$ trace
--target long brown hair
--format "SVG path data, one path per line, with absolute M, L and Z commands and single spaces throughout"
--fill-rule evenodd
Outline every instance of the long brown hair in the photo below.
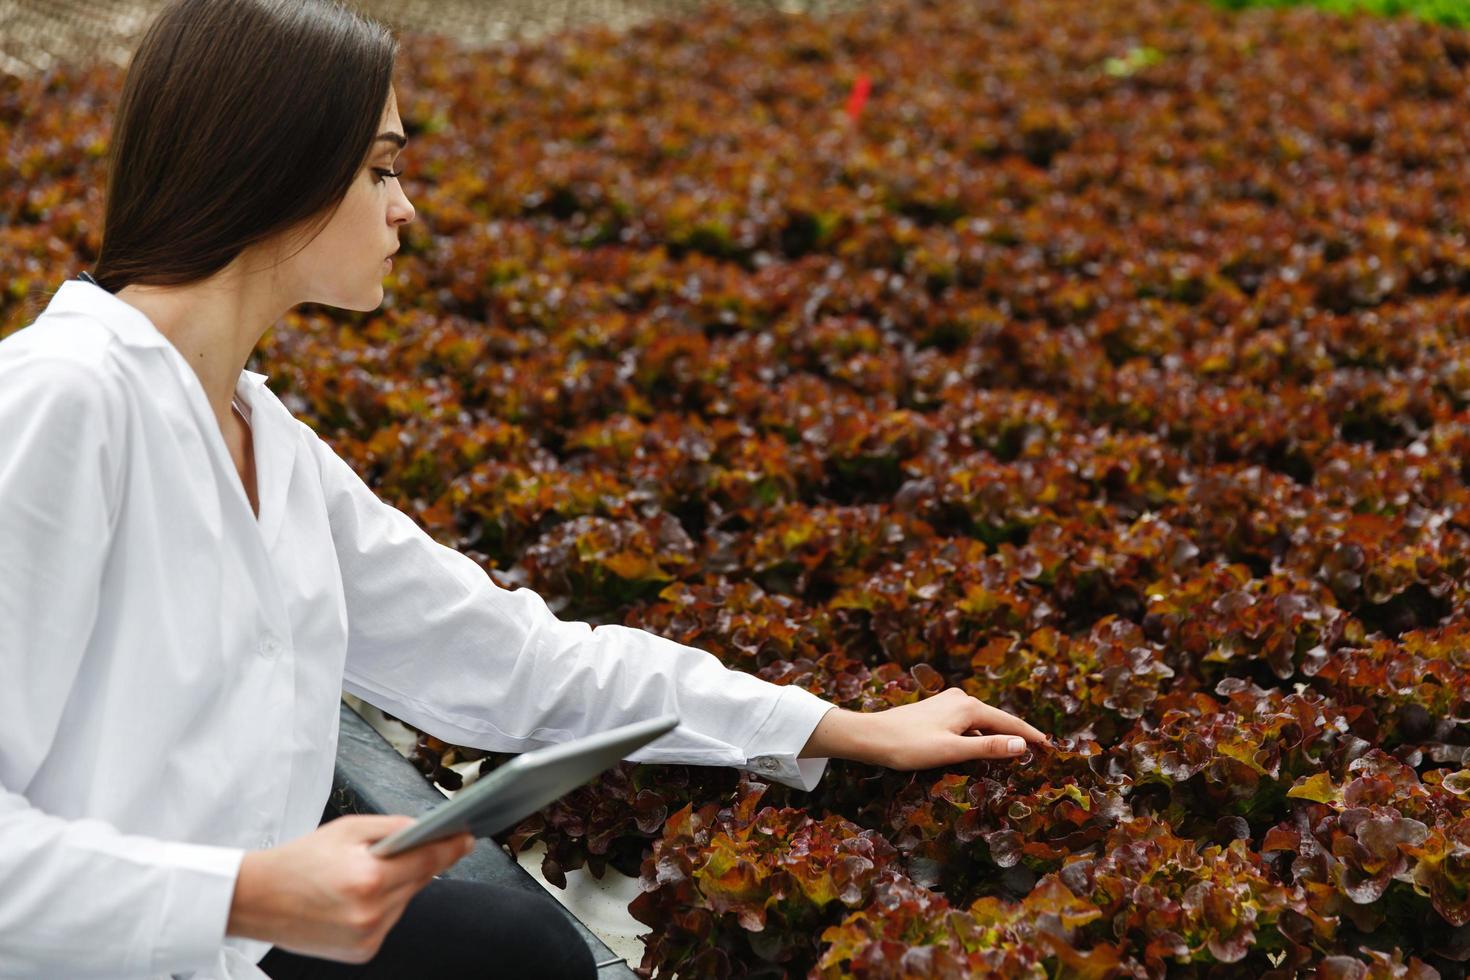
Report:
M 397 42 L 386 28 L 332 0 L 176 0 L 152 23 L 129 64 L 112 129 L 101 249 L 92 276 L 111 293 L 131 284 L 180 285 L 204 279 L 228 264 L 244 249 L 300 224 L 314 236 L 329 220 L 371 151 L 391 85 Z

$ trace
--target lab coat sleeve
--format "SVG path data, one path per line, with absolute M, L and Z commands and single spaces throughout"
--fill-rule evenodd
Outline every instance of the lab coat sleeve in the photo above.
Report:
M 774 685 L 746 672 L 727 668 L 713 654 L 635 628 L 559 620 L 533 589 L 501 589 L 472 559 L 435 541 L 406 514 L 381 500 L 328 445 L 306 428 L 319 459 L 331 527 L 346 592 L 349 637 L 344 689 L 425 731 L 451 742 L 494 751 L 522 752 L 671 712 L 681 719 L 677 728 L 627 757 L 630 761 L 736 766 L 796 788 L 812 790 L 826 770 L 827 758 L 796 758 L 822 717 L 835 706 L 801 687 Z
M 127 835 L 98 819 L 65 819 L 36 809 L 23 794 L 46 756 L 89 644 L 118 498 L 122 400 L 101 370 L 84 362 L 11 350 L 0 362 L 0 631 L 0 947 L 0 977 L 139 977 L 203 969 L 214 963 L 222 943 L 242 851 Z

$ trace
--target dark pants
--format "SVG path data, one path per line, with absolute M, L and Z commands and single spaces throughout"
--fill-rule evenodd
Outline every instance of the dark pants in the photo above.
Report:
M 356 965 L 327 961 L 272 948 L 258 965 L 272 980 L 346 980 L 385 980 L 401 978 L 513 978 L 517 980 L 593 980 L 597 975 L 590 949 L 560 906 L 550 897 L 500 885 L 436 878 L 412 897 L 371 962 Z

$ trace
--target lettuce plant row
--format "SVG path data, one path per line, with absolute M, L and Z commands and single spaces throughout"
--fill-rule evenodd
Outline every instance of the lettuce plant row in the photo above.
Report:
M 617 33 L 595 28 L 474 53 L 441 38 L 404 36 L 396 90 L 411 140 L 403 186 L 418 208 L 376 313 L 296 309 L 264 339 L 251 366 L 385 497 L 508 587 L 534 587 L 564 616 L 640 627 L 710 651 L 731 666 L 865 712 L 912 703 L 952 686 L 1028 718 L 1059 741 L 1020 762 L 977 762 L 914 774 L 836 759 L 810 794 L 725 769 L 623 764 L 503 835 L 513 849 L 544 842 L 548 881 L 581 867 L 639 877 L 631 913 L 648 927 L 643 975 L 701 977 L 1461 977 L 1470 951 L 1470 246 L 1469 43 L 1457 28 L 1292 9 L 1238 13 L 1172 0 L 913 2 L 814 19 L 722 7 Z M 0 78 L 0 334 L 24 327 L 44 290 L 96 256 L 107 127 L 121 79 L 111 68 L 60 68 L 36 79 Z M 506 759 L 421 734 L 413 760 L 450 789 L 467 759 L 486 772 Z

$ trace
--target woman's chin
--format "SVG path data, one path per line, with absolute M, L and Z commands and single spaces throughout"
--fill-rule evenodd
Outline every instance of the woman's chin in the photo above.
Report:
M 385 289 L 382 282 L 378 282 L 356 297 L 353 303 L 349 304 L 345 308 L 358 312 L 373 312 L 381 306 L 385 295 Z
M 384 295 L 384 286 L 380 283 L 373 286 L 366 286 L 354 291 L 334 290 L 308 297 L 300 302 L 316 304 L 330 308 L 356 312 L 372 312 L 381 305 Z

